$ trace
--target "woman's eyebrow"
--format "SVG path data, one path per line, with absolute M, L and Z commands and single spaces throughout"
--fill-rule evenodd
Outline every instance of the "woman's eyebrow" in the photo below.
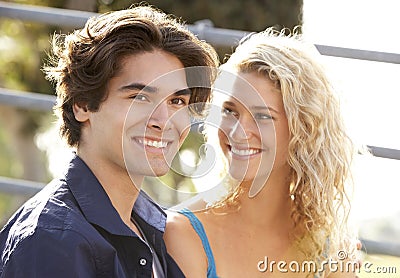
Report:
M 252 106 L 251 109 L 254 110 L 267 110 L 272 111 L 276 113 L 279 113 L 279 111 L 270 106 L 264 105 L 266 106 Z
M 225 101 L 224 100 L 223 105 L 235 106 L 235 103 L 230 101 Z
M 265 106 L 254 105 L 247 109 L 252 110 L 266 110 L 274 112 L 278 114 L 279 114 L 279 111 L 276 109 L 270 106 L 264 105 Z M 229 101 L 225 101 L 224 103 L 223 101 L 223 105 L 232 106 L 236 106 L 234 102 Z

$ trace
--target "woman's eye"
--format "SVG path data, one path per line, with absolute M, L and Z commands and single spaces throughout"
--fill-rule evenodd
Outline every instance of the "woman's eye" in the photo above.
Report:
M 135 94 L 137 95 L 133 95 L 128 98 L 133 99 L 139 101 L 148 101 L 148 100 L 147 96 L 146 96 L 142 94 Z
M 235 111 L 227 107 L 223 107 L 225 108 L 222 108 L 222 114 L 225 115 L 231 115 L 237 117 L 238 115 L 239 114 Z
M 255 119 L 265 120 L 263 119 L 273 119 L 273 117 L 267 114 L 261 113 L 257 113 L 254 115 Z

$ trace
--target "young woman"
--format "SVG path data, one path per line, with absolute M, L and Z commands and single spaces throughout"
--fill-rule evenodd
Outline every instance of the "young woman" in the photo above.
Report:
M 187 209 L 177 212 L 169 212 L 165 239 L 167 248 L 187 277 L 335 277 L 354 277 L 354 264 L 350 259 L 354 249 L 348 240 L 347 229 L 348 201 L 345 188 L 350 168 L 352 145 L 345 133 L 334 91 L 319 60 L 320 55 L 312 45 L 305 43 L 299 35 L 294 34 L 288 35 L 268 29 L 252 36 L 243 41 L 222 68 L 222 72 L 217 81 L 215 91 L 230 91 L 222 106 L 222 117 L 219 133 L 220 146 L 229 163 L 229 173 L 232 179 L 240 182 L 223 200 L 208 205 L 206 209 L 194 212 Z M 198 207 L 198 203 L 193 203 L 188 209 Z

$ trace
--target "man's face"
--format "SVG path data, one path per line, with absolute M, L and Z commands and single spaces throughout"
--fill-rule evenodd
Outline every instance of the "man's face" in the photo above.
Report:
M 127 169 L 132 179 L 141 178 L 145 176 L 157 176 L 166 174 L 172 160 L 186 136 L 189 129 L 190 122 L 188 108 L 190 96 L 190 91 L 187 86 L 184 65 L 174 56 L 160 50 L 125 57 L 122 62 L 120 72 L 108 82 L 108 97 L 101 105 L 97 112 L 91 112 L 83 131 L 83 145 L 93 149 L 97 161 L 105 166 L 104 169 L 110 169 L 114 168 L 120 171 Z

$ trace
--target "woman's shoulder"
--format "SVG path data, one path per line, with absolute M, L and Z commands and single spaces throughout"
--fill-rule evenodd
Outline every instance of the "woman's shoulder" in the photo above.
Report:
M 168 237 L 169 232 L 170 233 L 174 235 L 178 234 L 182 236 L 186 234 L 189 235 L 193 229 L 188 218 L 177 210 L 173 210 L 169 209 L 170 210 L 166 210 L 167 217 L 167 221 L 165 233 Z
M 164 236 L 166 240 L 177 238 L 183 240 L 188 241 L 189 245 L 195 245 L 200 244 L 201 248 L 201 240 L 199 232 L 197 228 L 198 226 L 202 226 L 203 216 L 202 218 L 203 211 L 197 212 L 193 211 L 187 208 L 177 210 L 175 209 L 170 209 L 166 211 L 167 217 L 167 221 L 166 228 Z
M 192 277 L 202 277 L 206 277 L 207 271 L 207 260 L 200 237 L 196 232 L 191 224 L 189 219 L 183 214 L 173 210 L 167 210 L 167 223 L 164 235 L 164 240 L 166 244 L 168 253 L 172 256 L 185 275 Z

